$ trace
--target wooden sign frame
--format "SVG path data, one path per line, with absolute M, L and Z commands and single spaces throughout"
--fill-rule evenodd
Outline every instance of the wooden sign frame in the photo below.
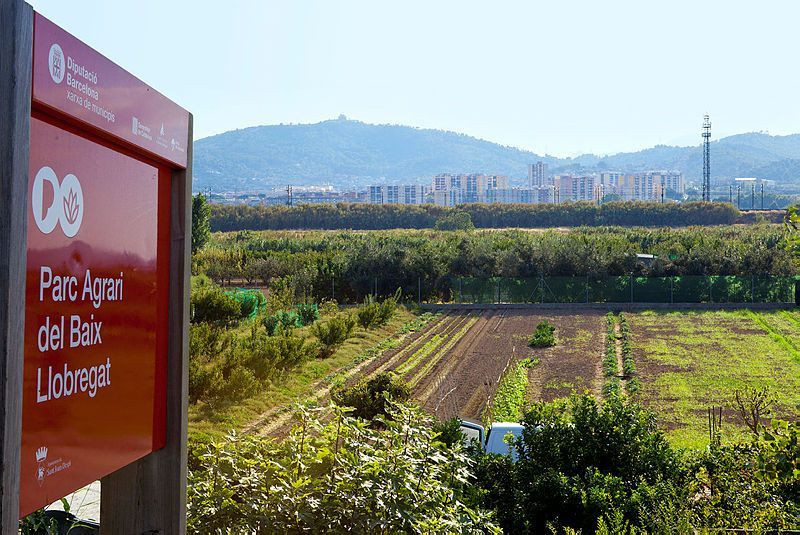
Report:
M 2 411 L 0 418 L 0 531 L 4 534 L 17 534 L 19 519 L 20 459 L 23 373 L 28 193 L 32 88 L 34 11 L 24 0 L 0 0 L 0 122 L 0 407 Z M 179 534 L 186 532 L 189 284 L 191 260 L 192 119 L 190 114 L 185 169 L 174 170 L 171 177 L 170 250 L 166 416 L 166 446 L 108 475 L 101 480 L 101 533 L 115 534 L 120 533 Z

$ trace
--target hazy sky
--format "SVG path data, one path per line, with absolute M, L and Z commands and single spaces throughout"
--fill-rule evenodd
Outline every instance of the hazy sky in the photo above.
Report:
M 408 0 L 248 1 L 82 0 L 32 0 L 37 10 L 194 113 L 196 138 L 250 125 L 317 122 L 343 114 L 369 123 L 394 123 L 458 131 L 504 144 L 561 156 L 586 152 L 607 153 L 639 149 L 658 144 L 698 144 L 703 113 L 711 114 L 713 138 L 752 130 L 783 134 L 800 132 L 800 70 L 797 66 L 800 2 L 719 0 L 621 1 L 522 1 Z

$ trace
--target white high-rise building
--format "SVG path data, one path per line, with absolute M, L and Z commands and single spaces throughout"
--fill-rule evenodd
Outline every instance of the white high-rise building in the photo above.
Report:
M 528 176 L 529 186 L 532 188 L 543 186 L 551 185 L 552 181 L 549 180 L 548 173 L 548 165 L 540 161 L 536 163 L 528 165 Z

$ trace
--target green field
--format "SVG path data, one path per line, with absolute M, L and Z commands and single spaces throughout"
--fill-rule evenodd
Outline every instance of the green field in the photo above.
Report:
M 656 412 L 660 424 L 674 444 L 683 447 L 705 447 L 708 443 L 707 408 L 723 406 L 722 435 L 726 443 L 746 438 L 748 433 L 735 407 L 733 392 L 746 386 L 766 387 L 778 402 L 772 416 L 787 419 L 797 419 L 800 411 L 800 313 L 785 311 L 649 311 L 627 314 L 631 326 L 636 364 L 643 387 L 639 397 L 644 404 Z

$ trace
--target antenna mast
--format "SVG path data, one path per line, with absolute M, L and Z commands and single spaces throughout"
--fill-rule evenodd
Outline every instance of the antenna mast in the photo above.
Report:
M 703 140 L 703 183 L 702 187 L 703 201 L 711 201 L 710 180 L 710 148 L 711 124 L 709 115 L 704 115 L 702 136 Z

